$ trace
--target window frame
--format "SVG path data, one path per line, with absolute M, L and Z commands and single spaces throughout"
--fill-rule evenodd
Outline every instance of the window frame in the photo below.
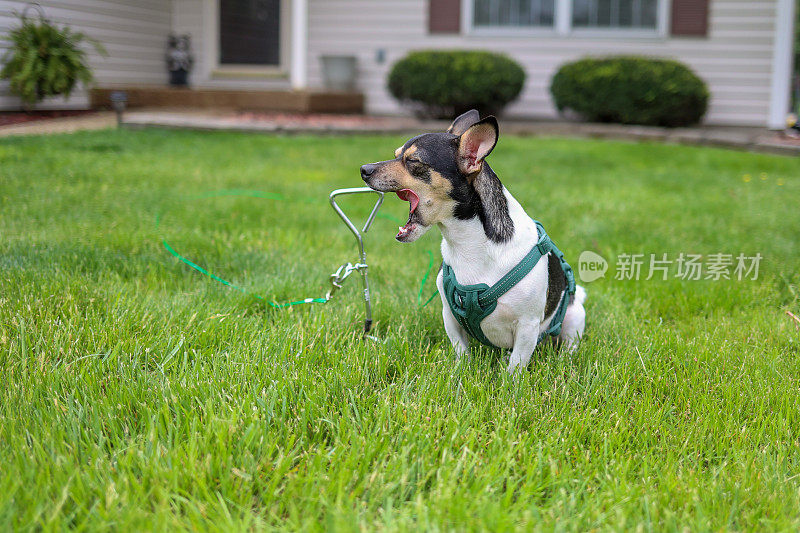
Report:
M 554 20 L 552 26 L 475 26 L 474 21 L 474 12 L 475 0 L 462 0 L 462 28 L 466 28 L 468 34 L 482 36 L 528 36 L 533 35 L 550 36 L 557 35 L 559 3 L 563 0 L 554 0 Z
M 263 65 L 224 63 L 220 63 L 220 35 L 219 20 L 220 0 L 203 0 L 204 5 L 203 22 L 203 50 L 206 78 L 214 80 L 219 79 L 224 80 L 229 79 L 256 80 L 268 78 L 283 78 L 287 76 L 290 63 L 290 49 L 291 45 L 290 34 L 292 30 L 290 16 L 291 0 L 280 0 L 280 24 L 279 65 Z
M 554 21 L 553 26 L 474 26 L 474 0 L 462 0 L 461 7 L 461 22 L 462 34 L 479 37 L 485 36 L 492 37 L 526 37 L 537 36 L 544 37 L 563 36 L 587 38 L 612 39 L 664 39 L 668 37 L 670 10 L 670 0 L 657 0 L 657 17 L 655 29 L 612 27 L 603 28 L 577 27 L 572 26 L 572 10 L 573 0 L 555 0 Z

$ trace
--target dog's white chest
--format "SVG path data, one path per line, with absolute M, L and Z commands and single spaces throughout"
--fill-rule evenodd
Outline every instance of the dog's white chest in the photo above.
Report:
M 515 225 L 515 235 L 509 242 L 496 243 L 483 239 L 477 242 L 474 236 L 484 234 L 477 219 L 459 224 L 460 232 L 443 231 L 442 254 L 444 260 L 453 270 L 459 285 L 485 284 L 491 286 L 495 284 L 526 256 L 538 241 L 538 232 L 532 219 L 525 214 L 520 205 L 508 195 L 512 220 Z M 547 267 L 547 256 L 543 256 L 526 276 L 499 298 L 495 310 L 481 322 L 481 330 L 490 342 L 499 348 L 510 348 L 514 346 L 518 325 L 535 323 L 543 325 L 548 282 Z

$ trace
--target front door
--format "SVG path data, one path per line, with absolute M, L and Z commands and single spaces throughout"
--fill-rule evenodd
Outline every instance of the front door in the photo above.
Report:
M 280 66 L 280 0 L 219 0 L 219 35 L 220 65 L 276 66 Z

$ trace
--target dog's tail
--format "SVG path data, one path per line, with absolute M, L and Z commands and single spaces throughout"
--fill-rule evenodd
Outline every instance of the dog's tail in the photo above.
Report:
M 586 290 L 581 286 L 577 284 L 575 293 L 573 298 L 573 302 L 575 302 L 581 305 L 585 302 L 587 295 Z

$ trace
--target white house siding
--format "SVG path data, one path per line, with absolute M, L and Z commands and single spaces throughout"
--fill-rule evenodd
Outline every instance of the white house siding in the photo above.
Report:
M 204 0 L 172 0 L 173 15 L 172 20 L 172 30 L 178 34 L 188 34 L 191 38 L 191 45 L 195 61 L 188 81 L 194 85 L 198 80 L 206 77 L 209 70 L 203 49 L 206 44 L 204 37 Z
M 487 49 L 507 53 L 523 65 L 528 77 L 522 96 L 506 110 L 509 115 L 535 117 L 556 117 L 548 89 L 551 78 L 561 64 L 587 55 L 636 54 L 671 57 L 687 63 L 708 83 L 712 96 L 706 123 L 766 126 L 768 116 L 776 5 L 776 0 L 712 0 L 710 7 L 709 34 L 707 38 L 626 38 L 611 33 L 607 38 L 592 38 L 575 35 L 557 36 L 479 36 L 463 35 L 429 35 L 427 29 L 427 0 L 309 0 L 309 84 L 314 87 L 322 84 L 319 56 L 326 54 L 352 54 L 358 57 L 360 89 L 365 92 L 368 112 L 394 114 L 402 111 L 386 89 L 386 77 L 391 65 L 410 50 L 424 48 L 466 48 Z M 386 54 L 385 62 L 378 64 L 377 55 L 382 48 Z
M 108 57 L 100 56 L 88 45 L 89 59 L 97 82 L 105 85 L 120 84 L 164 84 L 168 80 L 164 58 L 167 37 L 171 27 L 171 0 L 45 0 L 40 2 L 47 18 L 59 24 L 68 24 L 74 29 L 80 31 L 101 42 L 108 52 Z M 12 12 L 22 12 L 27 2 L 13 0 L 0 0 L 0 56 L 8 47 L 8 31 L 19 23 Z M 85 90 L 75 91 L 66 105 L 62 98 L 49 99 L 39 107 L 60 107 L 84 108 L 89 105 Z M 14 109 L 19 107 L 19 99 L 8 95 L 7 84 L 0 84 L 0 109 Z

